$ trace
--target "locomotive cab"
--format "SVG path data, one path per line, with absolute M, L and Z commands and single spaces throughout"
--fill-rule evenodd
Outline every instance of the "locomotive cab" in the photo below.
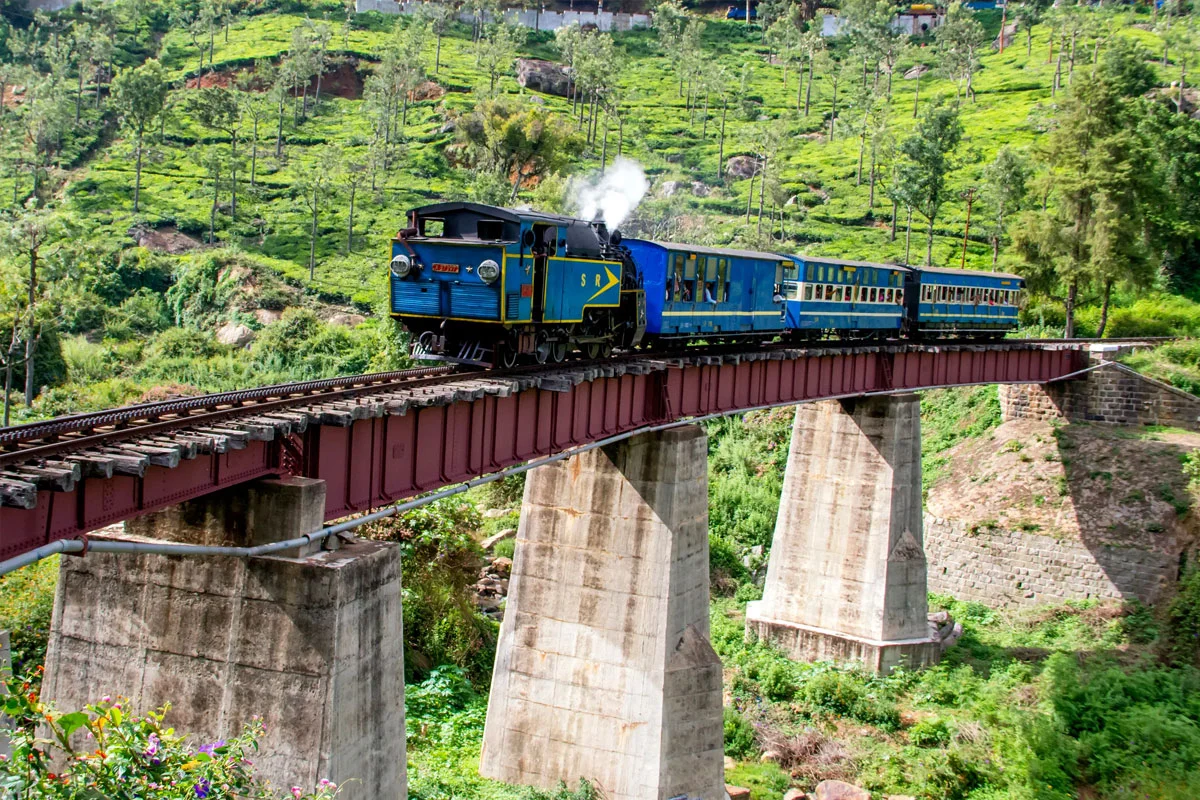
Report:
M 636 343 L 637 334 L 616 312 L 625 303 L 637 303 L 636 273 L 619 246 L 619 235 L 610 236 L 600 224 L 567 217 L 461 202 L 426 206 L 410 211 L 409 226 L 398 233 L 393 242 L 390 282 L 392 315 L 412 333 L 416 357 L 510 366 L 522 358 L 539 362 L 560 361 L 577 348 L 595 357 L 614 347 Z

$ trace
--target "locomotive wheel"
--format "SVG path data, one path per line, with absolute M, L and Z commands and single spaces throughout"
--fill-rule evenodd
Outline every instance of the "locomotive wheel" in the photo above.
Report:
M 586 345 L 585 353 L 588 359 L 593 360 L 600 358 L 602 351 L 602 344 L 599 342 L 591 342 Z
M 551 358 L 554 363 L 561 363 L 567 359 L 568 347 L 566 340 L 560 340 L 552 343 L 551 348 Z
M 535 347 L 533 355 L 535 361 L 539 364 L 545 364 L 550 357 L 553 349 L 553 345 L 550 341 L 548 335 L 545 331 L 538 331 L 535 338 Z
M 506 344 L 504 344 L 498 347 L 499 352 L 498 363 L 502 368 L 509 369 L 515 367 L 518 361 L 518 353 L 512 348 Z

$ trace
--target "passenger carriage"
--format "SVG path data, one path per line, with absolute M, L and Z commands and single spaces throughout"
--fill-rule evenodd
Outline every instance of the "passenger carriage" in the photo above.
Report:
M 778 335 L 783 329 L 782 285 L 796 278 L 795 262 L 789 257 L 775 254 L 634 239 L 623 241 L 639 271 L 645 292 L 647 313 L 646 336 L 658 339 L 727 338 Z
M 784 327 L 799 334 L 796 338 L 815 338 L 828 333 L 840 333 L 860 336 L 885 337 L 897 335 L 904 326 L 905 312 L 904 308 L 905 280 L 912 270 L 908 267 L 807 256 L 793 256 L 798 268 L 798 280 L 785 284 L 786 312 L 784 316 Z
M 913 269 L 909 277 L 908 310 L 914 335 L 930 336 L 969 335 L 1000 338 L 1018 325 L 1018 305 L 1024 281 L 1021 277 L 1007 273 L 927 267 Z

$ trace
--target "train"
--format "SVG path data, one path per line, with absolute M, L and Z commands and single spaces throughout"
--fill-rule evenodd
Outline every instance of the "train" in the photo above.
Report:
M 628 238 L 599 221 L 464 202 L 446 202 L 414 208 L 393 240 L 390 267 L 390 313 L 410 333 L 414 357 L 509 368 L 522 363 L 560 363 L 577 353 L 595 360 L 619 351 L 659 350 L 738 342 L 808 343 L 831 339 L 916 342 L 946 339 L 999 339 L 1015 328 L 1024 279 L 1008 273 L 876 263 L 794 254 L 760 252 Z

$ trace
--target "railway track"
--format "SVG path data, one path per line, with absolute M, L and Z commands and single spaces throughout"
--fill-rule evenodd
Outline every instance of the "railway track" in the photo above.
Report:
M 478 398 L 488 394 L 506 395 L 534 386 L 563 389 L 595 375 L 658 370 L 677 362 L 710 363 L 780 357 L 791 354 L 947 346 L 993 348 L 1155 341 L 1151 340 L 1059 340 L 1031 339 L 991 341 L 956 340 L 933 343 L 829 341 L 801 347 L 782 343 L 756 347 L 739 344 L 618 354 L 607 359 L 579 360 L 495 370 L 456 366 L 440 366 L 291 383 L 135 405 L 91 413 L 72 415 L 0 429 L 0 505 L 34 508 L 38 490 L 69 491 L 84 477 L 110 478 L 116 474 L 143 476 L 150 465 L 176 468 L 184 460 L 246 448 L 249 442 L 284 439 L 314 424 L 347 427 L 359 419 L 405 413 L 412 408 Z

